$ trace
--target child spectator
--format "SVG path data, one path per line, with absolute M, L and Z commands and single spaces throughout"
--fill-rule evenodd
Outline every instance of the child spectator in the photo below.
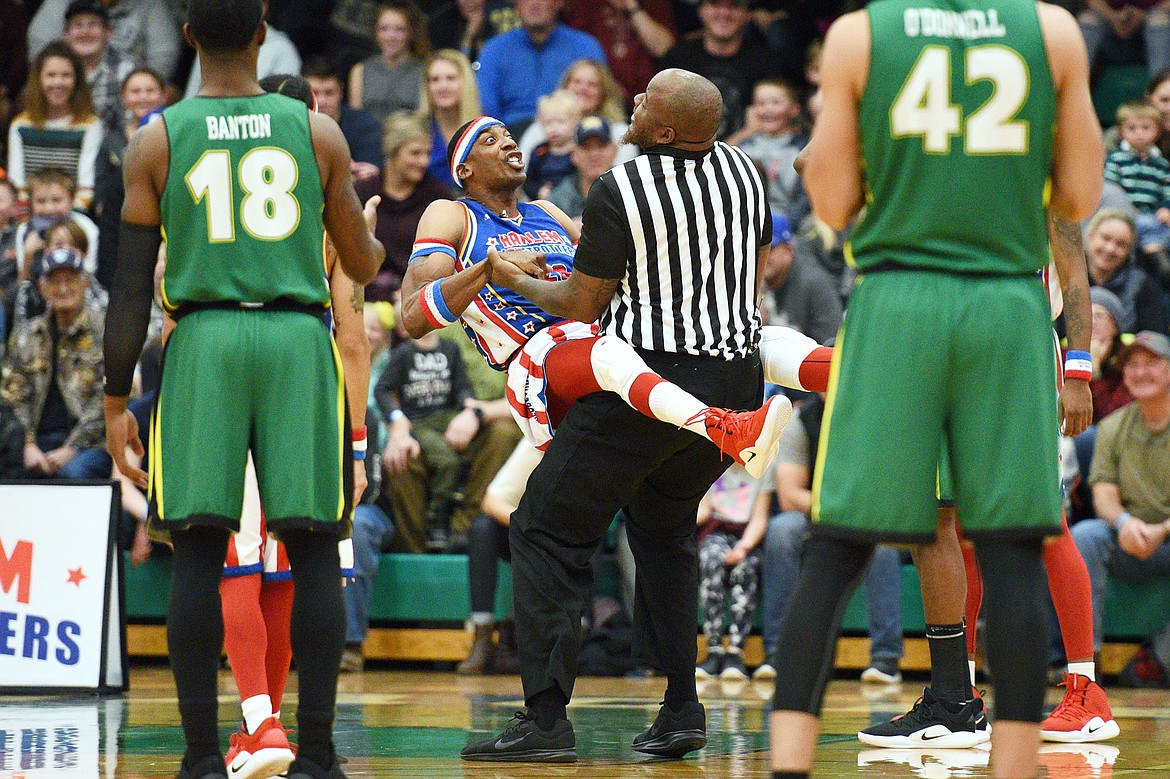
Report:
M 799 123 L 801 104 L 793 87 L 782 81 L 769 79 L 759 82 L 753 90 L 753 101 L 747 109 L 744 127 L 728 138 L 728 143 L 739 146 L 762 170 L 767 180 L 769 204 L 773 210 L 786 215 L 792 224 L 799 224 L 811 208 L 800 177 L 794 167 L 796 157 L 809 140 Z
M 82 61 L 66 43 L 58 41 L 46 46 L 34 60 L 25 93 L 26 109 L 12 121 L 8 137 L 8 171 L 13 182 L 23 193 L 32 174 L 46 168 L 60 168 L 75 179 L 73 205 L 85 209 L 93 194 L 96 158 L 103 134 L 101 122 L 94 111 Z
M 84 230 L 88 239 L 88 248 L 85 253 L 85 270 L 92 275 L 96 272 L 97 262 L 98 228 L 89 217 L 72 210 L 76 195 L 76 182 L 69 174 L 59 169 L 46 168 L 31 175 L 28 180 L 29 206 L 29 220 L 17 226 L 15 247 L 17 267 L 22 279 L 29 278 L 33 275 L 29 266 L 32 258 L 43 249 L 48 229 L 60 221 L 67 220 L 77 222 Z
M 537 120 L 544 132 L 546 140 L 534 149 L 531 159 L 525 160 L 527 164 L 527 179 L 524 185 L 525 194 L 532 200 L 544 199 L 560 181 L 574 172 L 572 153 L 575 146 L 575 131 L 581 119 L 581 110 L 578 100 L 567 90 L 559 89 L 538 100 Z
M 698 514 L 699 537 L 700 599 L 703 609 L 703 630 L 708 646 L 708 658 L 696 668 L 696 677 L 703 678 L 718 676 L 727 679 L 747 679 L 742 649 L 753 623 L 760 578 L 761 554 L 758 547 L 766 532 L 772 490 L 765 487 L 762 480 L 752 478 L 742 466 L 734 463 L 712 486 L 699 505 Z M 726 633 L 729 647 L 724 651 L 723 638 Z M 729 586 L 731 599 L 730 606 L 725 604 Z
M 425 517 L 411 516 L 405 505 L 396 504 L 396 521 L 402 541 L 414 551 L 445 551 L 448 543 L 450 517 L 464 464 L 463 452 L 478 430 L 478 425 L 467 436 L 464 421 L 477 425 L 481 413 L 476 413 L 467 403 L 475 399 L 459 348 L 433 331 L 422 337 L 402 343 L 394 350 L 375 387 L 376 402 L 389 428 L 389 438 L 383 458 L 386 470 L 395 475 L 405 474 L 411 460 L 420 458 L 429 475 Z
M 1164 247 L 1170 239 L 1170 162 L 1163 157 L 1156 144 L 1161 131 L 1161 117 L 1158 109 L 1142 100 L 1134 100 L 1124 104 L 1118 109 L 1117 120 L 1122 141 L 1121 147 L 1106 158 L 1105 178 L 1122 186 L 1138 213 L 1136 223 L 1138 235 L 1138 246 L 1145 252 L 1152 253 Z

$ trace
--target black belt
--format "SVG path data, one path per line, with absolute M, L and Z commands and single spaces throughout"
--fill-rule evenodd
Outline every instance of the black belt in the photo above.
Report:
M 324 322 L 328 308 L 322 304 L 308 304 L 286 297 L 280 297 L 269 302 L 223 301 L 197 302 L 181 303 L 173 313 L 172 318 L 176 321 L 191 314 L 207 310 L 285 312 L 307 314 Z

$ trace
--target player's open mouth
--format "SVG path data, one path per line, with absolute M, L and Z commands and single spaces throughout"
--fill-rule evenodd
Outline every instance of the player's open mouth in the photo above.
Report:
M 524 169 L 522 154 L 519 150 L 508 153 L 506 156 L 506 160 L 509 165 L 515 169 L 520 170 Z

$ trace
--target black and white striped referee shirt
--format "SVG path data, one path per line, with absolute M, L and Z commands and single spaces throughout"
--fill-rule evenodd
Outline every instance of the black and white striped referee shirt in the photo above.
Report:
M 752 161 L 737 148 L 718 142 L 708 152 L 691 152 L 660 146 L 602 175 L 590 190 L 584 212 L 582 233 L 573 266 L 590 277 L 621 279 L 608 309 L 598 318 L 603 331 L 642 349 L 730 359 L 744 357 L 756 348 L 761 323 L 756 304 L 756 283 L 759 248 L 770 245 L 771 219 L 763 182 Z

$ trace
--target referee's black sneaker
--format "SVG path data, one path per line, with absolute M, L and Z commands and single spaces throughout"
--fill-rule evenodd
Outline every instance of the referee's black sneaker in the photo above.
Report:
M 632 748 L 636 751 L 663 757 L 680 758 L 690 752 L 703 748 L 707 743 L 705 720 L 705 710 L 702 704 L 697 701 L 687 701 L 677 713 L 663 702 L 658 716 L 650 728 L 639 735 L 633 741 Z
M 461 758 L 466 760 L 512 762 L 574 762 L 578 759 L 575 747 L 575 736 L 571 722 L 567 719 L 557 720 L 549 731 L 540 728 L 535 717 L 523 712 L 515 712 L 515 722 L 494 738 L 468 745 L 461 752 Z
M 290 779 L 346 779 L 346 775 L 342 771 L 340 767 L 341 758 L 335 755 L 331 763 L 327 768 L 309 759 L 298 757 L 289 767 L 286 773 L 280 776 L 286 776 Z
M 223 758 L 218 756 L 208 756 L 193 763 L 184 757 L 180 765 L 180 769 L 175 779 L 226 779 L 226 768 Z

